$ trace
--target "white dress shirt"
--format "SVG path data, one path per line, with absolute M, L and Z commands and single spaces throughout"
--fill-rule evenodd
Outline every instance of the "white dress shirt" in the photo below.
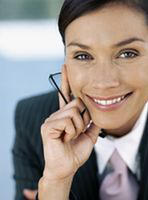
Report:
M 111 136 L 107 136 L 104 138 L 98 137 L 98 139 L 95 145 L 95 149 L 97 157 L 97 163 L 99 167 L 99 171 L 101 175 L 102 174 L 106 166 L 106 165 L 110 158 L 114 150 L 117 149 L 118 152 L 126 164 L 132 172 L 138 176 L 138 179 L 140 179 L 139 167 L 138 150 L 139 145 L 142 137 L 146 121 L 148 109 L 148 101 L 145 105 L 141 114 L 133 128 L 129 133 L 124 136 L 117 138 Z

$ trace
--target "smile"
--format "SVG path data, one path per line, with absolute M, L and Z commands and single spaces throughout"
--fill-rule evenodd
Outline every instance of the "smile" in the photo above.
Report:
M 117 98 L 106 100 L 93 99 L 95 103 L 102 105 L 110 105 L 118 103 L 122 101 L 125 97 L 126 96 L 122 96 Z
M 129 92 L 131 93 L 128 93 L 124 95 L 113 97 L 104 98 L 100 97 L 100 98 L 93 97 L 89 97 L 96 107 L 100 109 L 105 111 L 106 110 L 115 109 L 119 107 L 133 92 Z

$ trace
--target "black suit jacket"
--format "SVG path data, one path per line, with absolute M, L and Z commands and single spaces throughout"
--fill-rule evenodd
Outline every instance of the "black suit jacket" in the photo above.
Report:
M 25 199 L 22 192 L 24 188 L 37 189 L 38 182 L 42 174 L 44 166 L 44 161 L 42 143 L 40 133 L 40 126 L 49 115 L 59 109 L 58 101 L 58 97 L 57 92 L 50 92 L 50 93 L 26 99 L 19 102 L 16 108 L 15 116 L 15 120 L 16 134 L 12 151 L 13 155 L 14 173 L 14 177 L 16 184 L 16 193 L 15 200 L 23 200 Z M 97 166 L 96 159 L 95 151 L 93 150 L 88 160 L 77 172 L 74 177 L 71 190 L 77 200 L 98 200 L 99 198 L 98 194 L 99 188 L 99 171 Z M 140 190 L 138 200 L 148 200 L 148 122 L 147 122 L 139 149 L 140 157 L 140 167 L 141 173 Z

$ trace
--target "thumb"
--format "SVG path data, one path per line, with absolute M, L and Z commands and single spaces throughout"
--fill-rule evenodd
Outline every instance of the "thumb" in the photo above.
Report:
M 90 137 L 91 140 L 93 144 L 95 144 L 99 135 L 101 128 L 100 128 L 97 126 L 96 126 L 92 121 L 87 129 L 86 128 L 85 134 Z
M 24 196 L 29 200 L 35 200 L 37 192 L 37 190 L 24 189 L 23 192 Z

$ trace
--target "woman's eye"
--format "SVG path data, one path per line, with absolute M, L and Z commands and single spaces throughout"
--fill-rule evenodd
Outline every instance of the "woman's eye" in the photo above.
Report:
M 79 54 L 74 57 L 75 59 L 83 61 L 88 60 L 92 60 L 93 59 L 92 56 L 91 56 L 87 54 Z
M 125 52 L 121 52 L 118 57 L 121 58 L 128 58 L 126 59 L 134 58 L 138 56 L 138 52 L 136 51 L 123 51 Z

